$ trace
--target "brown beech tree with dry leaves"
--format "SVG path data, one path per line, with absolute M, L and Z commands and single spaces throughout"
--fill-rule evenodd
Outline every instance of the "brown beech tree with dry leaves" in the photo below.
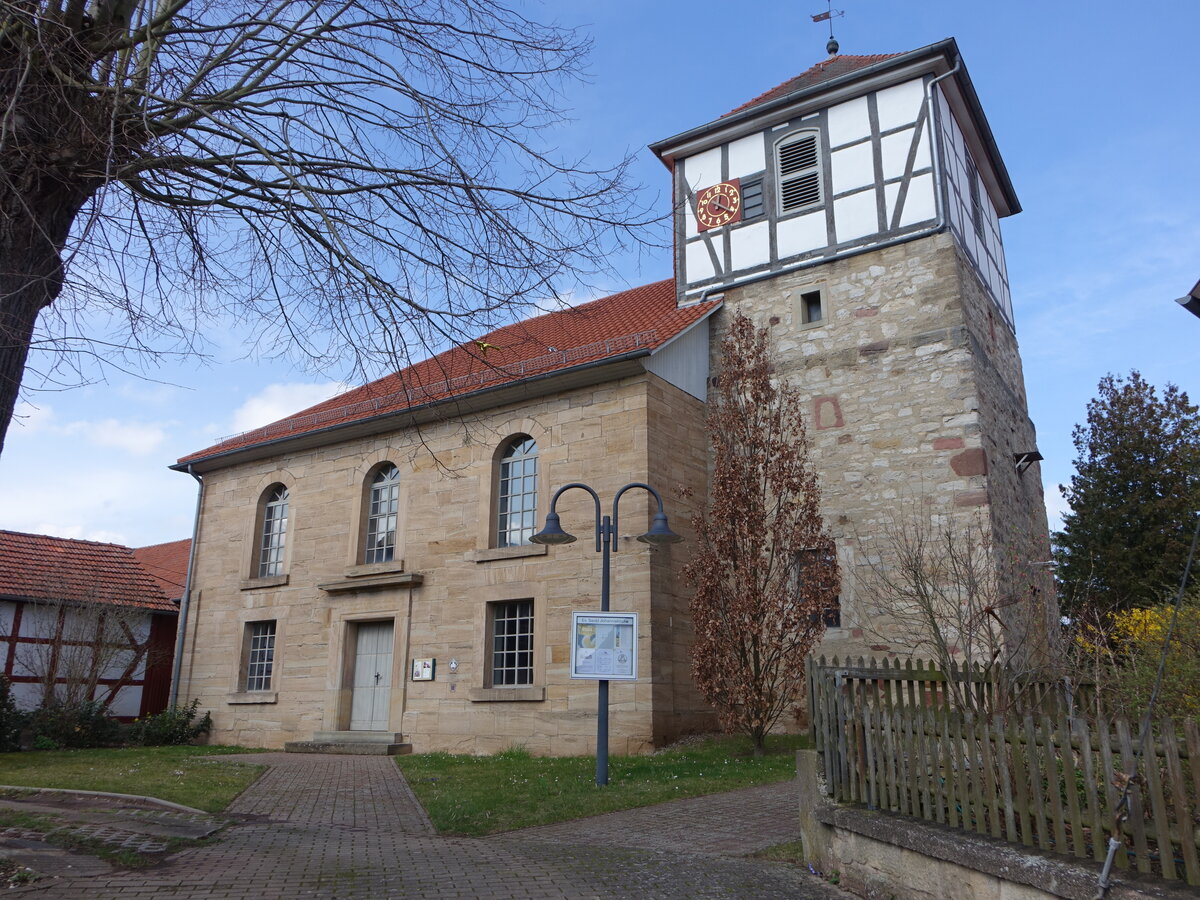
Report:
M 724 343 L 717 394 L 710 397 L 707 425 L 714 458 L 707 511 L 695 518 L 697 551 L 684 570 L 685 580 L 696 589 L 690 607 L 695 633 L 691 666 L 699 690 L 716 708 L 724 729 L 750 735 L 757 756 L 764 752 L 766 735 L 800 698 L 806 657 L 825 631 L 824 613 L 838 603 L 839 571 L 833 544 L 820 516 L 820 493 L 797 389 L 774 378 L 767 333 L 739 313 L 732 321 Z
M 288 353 L 320 370 L 336 364 L 347 379 L 377 376 L 511 318 L 514 307 L 576 289 L 627 239 L 640 239 L 645 220 L 625 179 L 625 164 L 599 170 L 549 151 L 565 79 L 577 77 L 587 46 L 573 31 L 537 23 L 493 0 L 0 0 L 0 450 L 26 373 L 51 386 L 75 382 L 92 359 L 124 368 L 163 352 L 190 353 L 203 348 L 205 331 L 241 326 L 254 353 Z

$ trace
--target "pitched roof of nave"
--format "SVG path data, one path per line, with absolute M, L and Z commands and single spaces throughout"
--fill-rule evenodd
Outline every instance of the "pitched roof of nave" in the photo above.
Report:
M 674 279 L 667 279 L 511 324 L 268 425 L 225 439 L 210 447 L 179 459 L 178 466 L 260 445 L 416 409 L 576 369 L 652 352 L 704 318 L 720 304 L 719 300 L 678 308 Z

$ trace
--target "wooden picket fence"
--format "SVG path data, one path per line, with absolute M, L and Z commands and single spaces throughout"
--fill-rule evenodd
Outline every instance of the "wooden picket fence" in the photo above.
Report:
M 1099 727 L 1072 713 L 1055 685 L 1024 694 L 1032 700 L 1024 711 L 991 716 L 981 704 L 974 713 L 950 707 L 941 688 L 947 677 L 964 679 L 973 688 L 989 676 L 983 671 L 943 673 L 926 666 L 884 666 L 858 659 L 852 666 L 820 660 L 808 664 L 809 709 L 816 746 L 822 755 L 827 786 L 833 799 L 919 818 L 1045 850 L 1103 861 L 1125 775 L 1134 759 L 1138 732 L 1122 719 Z M 1116 866 L 1200 886 L 1200 725 L 1156 722 L 1129 790 L 1128 815 L 1119 827 L 1123 846 L 1114 859 Z M 983 685 L 973 695 L 985 698 L 989 689 Z

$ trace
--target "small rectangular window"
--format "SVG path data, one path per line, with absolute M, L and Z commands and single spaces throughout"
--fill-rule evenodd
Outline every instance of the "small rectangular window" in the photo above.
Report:
M 837 628 L 841 626 L 840 596 L 835 596 L 830 604 L 820 611 L 812 613 L 810 619 L 815 624 L 822 621 L 827 628 Z M 796 576 L 799 580 L 805 578 L 805 567 L 821 557 L 822 551 L 816 550 L 804 550 L 795 556 Z
M 271 689 L 273 670 L 276 629 L 276 621 L 249 622 L 246 627 L 247 641 L 245 691 L 267 691 Z
M 744 221 L 762 216 L 765 211 L 763 187 L 763 180 L 759 178 L 751 181 L 743 181 L 741 186 L 742 192 L 742 220 Z
M 823 318 L 822 296 L 820 290 L 802 292 L 800 302 L 801 324 L 810 325 L 821 322 Z
M 518 687 L 533 685 L 533 600 L 519 600 L 490 604 L 490 687 Z

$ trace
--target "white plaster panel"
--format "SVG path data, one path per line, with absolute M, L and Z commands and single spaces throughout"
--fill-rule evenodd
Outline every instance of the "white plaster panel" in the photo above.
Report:
M 14 603 L 5 601 L 0 603 L 0 635 L 8 636 L 12 634 L 12 628 L 15 614 L 16 604 Z
M 764 140 L 761 134 L 755 134 L 733 141 L 728 145 L 729 157 L 729 178 L 740 178 L 762 172 L 766 166 L 766 160 Z
M 824 210 L 779 221 L 776 229 L 778 256 L 783 259 L 827 246 L 828 240 Z
M 913 137 L 913 128 L 881 138 L 883 175 L 885 179 L 900 177 L 905 173 L 907 160 Z M 917 154 L 914 160 L 914 171 L 931 166 L 927 130 L 923 129 L 918 144 Z
M 686 243 L 685 252 L 686 278 L 688 283 L 692 283 L 713 277 L 716 273 L 704 239 Z
M 834 213 L 836 240 L 840 243 L 879 232 L 875 190 L 871 189 L 834 201 Z
M 835 147 L 856 140 L 868 137 L 871 132 L 867 101 L 865 96 L 830 107 L 828 111 L 827 124 L 830 146 Z
M 23 610 L 20 631 L 21 637 L 41 638 L 53 636 L 56 630 L 58 609 L 54 606 L 40 604 L 28 603 Z
M 134 659 L 136 654 L 131 650 L 121 650 L 119 651 L 110 651 L 104 668 L 101 677 L 111 679 L 118 679 L 123 676 L 126 668 Z
M 717 147 L 703 152 L 684 160 L 684 166 L 685 180 L 693 191 L 699 190 L 721 181 L 721 148 Z
M 927 174 L 911 179 L 899 224 L 901 227 L 931 219 L 936 216 L 936 209 L 934 191 L 934 184 L 932 174 Z
M 919 114 L 924 98 L 924 86 L 921 79 L 916 79 L 878 91 L 876 95 L 878 120 L 881 132 L 907 124 L 915 122 Z
M 831 153 L 831 170 L 834 194 L 873 184 L 874 178 L 872 145 L 870 141 Z
M 18 676 L 41 677 L 44 669 L 49 663 L 51 648 L 51 644 L 40 644 L 18 643 L 15 650 L 13 674 Z
M 30 711 L 41 706 L 42 692 L 41 684 L 15 683 L 11 687 L 11 695 L 17 707 L 24 711 Z
M 694 214 L 692 205 L 685 199 L 682 205 L 683 214 L 685 226 L 685 237 L 691 237 L 695 236 L 699 233 L 696 219 Z
M 122 716 L 137 717 L 140 712 L 142 690 L 141 686 L 124 686 L 118 690 L 109 708 L 111 715 Z M 99 696 L 103 697 L 103 691 L 98 689 Z
M 149 637 L 152 622 L 150 614 L 142 614 L 128 618 L 125 622 L 133 636 L 136 643 L 144 643 Z
M 730 232 L 731 244 L 732 267 L 735 271 L 770 262 L 769 227 L 765 220 L 754 224 L 734 229 Z

